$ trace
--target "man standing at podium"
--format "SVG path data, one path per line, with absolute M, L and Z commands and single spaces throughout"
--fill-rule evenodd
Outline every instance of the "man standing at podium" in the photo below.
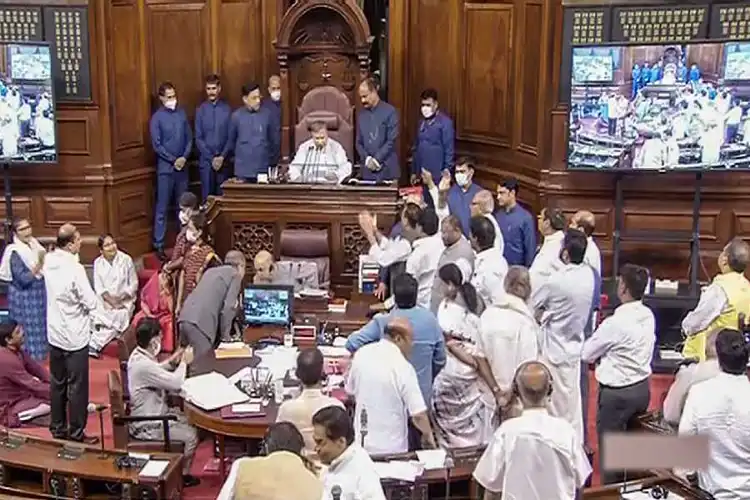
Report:
M 261 108 L 268 112 L 271 118 L 276 139 L 275 143 L 277 147 L 272 152 L 271 165 L 278 165 L 280 158 L 281 134 L 282 119 L 281 100 L 282 96 L 281 89 L 281 78 L 277 75 L 272 75 L 268 81 L 268 89 L 269 99 L 262 99 Z
M 230 153 L 234 153 L 235 161 L 235 175 L 241 182 L 257 182 L 258 174 L 267 174 L 269 165 L 272 165 L 279 147 L 276 143 L 276 135 L 274 131 L 273 119 L 267 110 L 261 109 L 261 100 L 260 87 L 256 82 L 242 86 L 242 95 L 244 106 L 234 111 L 231 118 L 229 132 L 229 137 L 221 156 L 226 158 Z
M 315 121 L 310 127 L 312 137 L 301 143 L 289 168 L 289 181 L 305 183 L 339 183 L 351 174 L 352 169 L 351 164 L 342 145 L 334 139 L 329 138 L 326 125 L 321 121 Z
M 396 147 L 399 131 L 399 119 L 398 114 L 394 107 L 379 98 L 375 81 L 371 78 L 367 78 L 359 85 L 359 94 L 363 107 L 357 118 L 357 124 L 356 147 L 362 167 L 361 179 L 369 181 L 390 181 L 397 180 L 399 176 L 399 168 Z

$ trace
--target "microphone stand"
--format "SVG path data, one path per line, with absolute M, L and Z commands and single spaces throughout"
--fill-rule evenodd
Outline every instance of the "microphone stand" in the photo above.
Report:
M 312 146 L 309 146 L 304 159 L 301 169 L 301 173 L 300 178 L 303 183 L 307 181 L 306 176 L 307 176 L 308 164 L 314 146 L 310 145 Z
M 451 497 L 450 493 L 451 491 L 451 470 L 454 466 L 454 462 L 452 457 L 450 455 L 446 455 L 444 464 L 445 470 L 445 500 L 449 500 Z
M 365 444 L 365 439 L 368 432 L 367 429 L 367 411 L 363 408 L 360 414 L 360 423 L 361 445 L 364 450 Z
M 314 160 L 313 165 L 313 183 L 317 183 L 319 178 L 319 164 L 322 151 L 320 148 L 316 147 Z
M 104 434 L 103 412 L 107 409 L 107 405 L 99 405 L 94 408 L 98 415 L 100 431 L 100 453 L 98 457 L 100 459 L 106 459 L 110 458 L 109 454 L 105 451 Z

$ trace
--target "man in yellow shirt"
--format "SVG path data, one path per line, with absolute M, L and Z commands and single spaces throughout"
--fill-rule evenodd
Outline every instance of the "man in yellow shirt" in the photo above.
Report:
M 725 246 L 718 259 L 720 273 L 702 293 L 697 307 L 685 317 L 682 323 L 682 329 L 687 338 L 682 353 L 685 358 L 694 358 L 704 362 L 706 355 L 706 332 L 727 329 L 738 329 L 739 313 L 747 317 L 750 312 L 750 282 L 745 278 L 744 273 L 750 260 L 750 246 L 740 238 L 735 238 Z

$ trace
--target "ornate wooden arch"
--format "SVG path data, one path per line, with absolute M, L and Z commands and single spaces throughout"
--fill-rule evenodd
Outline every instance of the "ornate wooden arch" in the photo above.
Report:
M 357 77 L 361 80 L 369 75 L 369 56 L 372 38 L 366 17 L 354 0 L 298 0 L 284 13 L 274 45 L 284 97 L 282 104 L 282 162 L 288 161 L 291 151 L 293 128 L 295 124 L 295 111 L 305 93 L 311 88 L 303 75 L 312 62 L 321 64 L 324 85 L 334 85 L 348 95 L 352 103 L 356 90 Z M 345 71 L 346 82 L 335 83 L 337 71 Z M 349 70 L 336 69 L 338 61 L 348 66 Z M 322 84 L 313 82 L 312 86 Z

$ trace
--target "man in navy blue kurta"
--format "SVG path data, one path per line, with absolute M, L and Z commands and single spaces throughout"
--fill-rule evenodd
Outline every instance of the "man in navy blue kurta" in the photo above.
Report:
M 281 108 L 281 81 L 279 75 L 272 75 L 268 81 L 268 87 L 269 99 L 262 99 L 261 107 L 268 112 L 273 121 L 274 132 L 276 135 L 275 143 L 278 147 L 272 152 L 271 165 L 276 165 L 280 162 L 281 132 L 282 123 Z
M 451 186 L 449 174 L 443 174 L 439 184 L 438 204 L 437 211 L 440 213 L 447 206 L 449 213 L 456 216 L 461 223 L 462 231 L 464 235 L 468 238 L 470 234 L 471 206 L 475 195 L 482 191 L 481 186 L 473 183 L 474 165 L 473 159 L 464 157 L 458 160 L 456 164 L 454 177 L 456 182 Z
M 371 78 L 367 78 L 360 84 L 359 93 L 363 108 L 357 115 L 357 124 L 356 147 L 362 167 L 361 179 L 372 181 L 390 181 L 398 179 L 400 172 L 396 148 L 399 131 L 399 120 L 397 112 L 394 107 L 379 98 L 377 91 L 377 85 Z
M 498 209 L 495 216 L 504 238 L 504 257 L 509 265 L 518 265 L 530 267 L 536 252 L 536 227 L 534 217 L 526 210 L 518 204 L 516 198 L 519 186 L 517 179 L 509 179 L 497 186 L 497 201 Z
M 438 108 L 438 95 L 435 89 L 425 89 L 421 95 L 421 113 L 423 118 L 420 122 L 413 151 L 411 179 L 411 183 L 415 184 L 420 178 L 423 170 L 429 171 L 434 179 L 439 179 L 444 171 L 449 171 L 453 168 L 454 156 L 454 139 L 455 135 L 453 121 Z
M 220 78 L 213 73 L 206 78 L 205 87 L 207 98 L 196 110 L 195 127 L 195 142 L 200 154 L 199 165 L 202 199 L 204 203 L 208 196 L 221 194 L 221 185 L 228 177 L 229 166 L 222 155 L 228 140 L 230 119 L 232 111 L 230 106 L 220 97 L 221 89 Z
M 242 91 L 244 106 L 234 111 L 230 119 L 229 138 L 223 152 L 222 156 L 227 157 L 230 153 L 234 153 L 235 175 L 239 180 L 247 182 L 256 182 L 259 174 L 267 174 L 269 166 L 273 164 L 274 156 L 278 150 L 274 128 L 273 119 L 266 110 L 261 108 L 261 98 L 259 85 L 254 83 L 243 86 Z
M 192 132 L 184 110 L 177 107 L 177 96 L 175 88 L 170 82 L 160 84 L 158 91 L 161 106 L 153 115 L 150 122 L 150 132 L 153 149 L 157 156 L 157 188 L 153 243 L 155 249 L 159 252 L 163 252 L 166 229 L 168 208 L 173 196 L 177 199 L 188 189 L 188 173 L 185 166 L 192 147 Z

